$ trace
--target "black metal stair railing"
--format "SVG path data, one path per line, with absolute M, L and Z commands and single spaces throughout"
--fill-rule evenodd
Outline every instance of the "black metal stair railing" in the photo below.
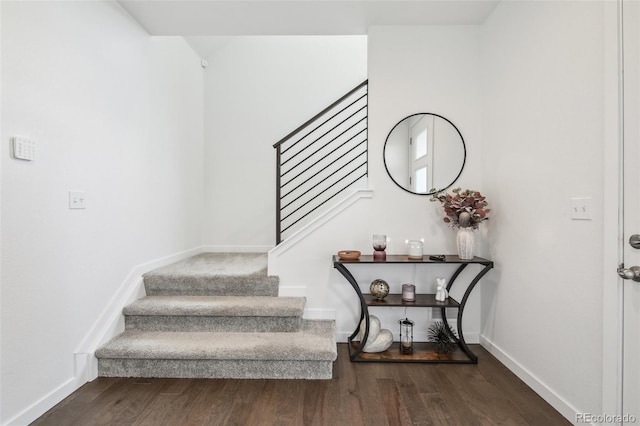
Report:
M 367 131 L 368 81 L 364 81 L 286 136 L 274 145 L 276 152 L 276 244 L 280 244 L 286 232 L 292 232 L 305 224 L 312 214 L 332 199 L 368 175 L 368 161 L 367 154 L 368 146 Z

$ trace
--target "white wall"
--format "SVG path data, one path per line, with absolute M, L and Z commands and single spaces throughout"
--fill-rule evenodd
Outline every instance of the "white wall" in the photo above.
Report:
M 2 288 L 1 284 L 2 270 L 2 263 L 1 259 L 3 258 L 2 253 L 1 234 L 0 230 L 0 318 L 3 318 L 2 313 Z M 2 102 L 0 102 L 0 152 L 2 152 L 4 145 L 2 137 L 3 126 L 1 116 L 2 118 Z M 2 222 L 2 186 L 0 180 L 0 227 Z M 0 349 L 0 375 L 2 370 L 3 358 L 2 351 Z M 0 423 L 2 422 L 3 416 L 3 410 L 2 403 L 0 403 Z M 0 395 L 3 395 L 3 389 L 2 380 L 0 380 Z M 2 6 L 0 3 L 0 24 L 2 21 Z M 2 45 L 2 31 L 0 31 L 0 50 Z M 2 97 L 3 89 L 0 83 L 0 100 Z M 0 325 L 0 342 L 2 342 L 2 328 Z M 2 176 L 2 161 L 0 161 L 0 176 Z M 2 68 L 0 65 L 0 81 L 2 81 Z
M 358 234 L 359 246 L 364 253 L 371 253 L 370 241 L 372 233 L 385 233 L 392 239 L 387 253 L 406 253 L 405 240 L 425 238 L 424 253 L 455 253 L 455 233 L 442 222 L 440 205 L 429 201 L 429 197 L 410 194 L 397 187 L 385 171 L 382 154 L 388 132 L 403 118 L 412 114 L 424 112 L 440 114 L 450 120 L 459 128 L 467 147 L 467 165 L 456 185 L 481 190 L 481 124 L 477 112 L 480 104 L 479 67 L 479 28 L 474 26 L 388 27 L 370 27 L 368 38 L 369 102 L 369 181 L 374 193 L 369 213 L 357 217 L 364 219 L 369 231 Z M 465 311 L 464 324 L 465 338 L 470 342 L 477 341 L 480 328 L 479 304 L 480 286 L 472 295 Z M 415 281 L 419 292 L 435 291 L 435 275 L 447 277 L 453 272 L 450 268 L 423 268 L 417 271 Z M 398 317 L 404 314 L 400 311 L 377 314 L 395 334 Z M 398 271 L 397 275 L 389 274 L 391 284 L 397 287 L 404 282 L 413 282 L 412 271 Z M 379 271 L 369 277 L 363 268 L 362 282 L 366 283 L 389 272 Z M 353 330 L 352 324 L 339 321 L 338 331 Z M 416 310 L 407 314 L 415 320 L 423 320 L 423 312 Z M 414 330 L 423 337 L 427 324 L 423 323 L 421 329 Z M 344 282 L 338 275 L 337 281 Z
M 480 57 L 479 26 L 389 27 L 370 27 L 369 36 L 369 70 L 370 92 L 369 102 L 370 174 L 371 185 L 377 192 L 382 190 L 389 204 L 401 203 L 411 210 L 420 209 L 424 212 L 431 212 L 436 206 L 426 201 L 428 197 L 411 195 L 398 190 L 385 171 L 383 164 L 382 153 L 386 136 L 396 123 L 409 115 L 422 112 L 439 114 L 449 119 L 460 131 L 466 143 L 468 163 L 456 185 L 481 190 L 481 178 L 479 160 L 482 156 L 481 137 L 481 122 L 478 114 L 481 90 L 479 78 Z
M 138 265 L 198 246 L 202 207 L 203 79 L 199 60 L 181 38 L 152 39 L 113 2 L 2 2 L 2 170 L 2 262 L 1 423 L 25 424 L 37 414 L 39 400 L 55 403 L 55 397 L 64 397 L 74 379 L 74 353 L 127 276 Z M 30 163 L 11 158 L 8 139 L 15 134 L 31 138 L 37 142 L 36 160 Z M 86 210 L 68 210 L 68 190 L 86 190 L 87 206 Z
M 363 198 L 310 237 L 282 254 L 279 261 L 296 266 L 280 274 L 284 287 L 306 287 L 308 316 L 335 315 L 341 339 L 353 331 L 357 314 L 355 294 L 330 263 L 329 254 L 348 247 L 370 253 L 373 232 L 390 235 L 389 253 L 403 253 L 405 239 L 424 237 L 426 253 L 454 252 L 454 233 L 442 223 L 438 205 L 398 189 L 383 169 L 382 150 L 387 133 L 403 117 L 418 112 L 433 112 L 447 117 L 460 129 L 467 145 L 467 165 L 457 185 L 485 192 L 494 210 L 477 254 L 496 260 L 496 269 L 487 275 L 471 297 L 464 324 L 466 338 L 483 333 L 483 342 L 567 416 L 576 411 L 598 412 L 600 402 L 602 234 L 602 34 L 601 5 L 597 2 L 502 2 L 483 27 L 371 27 L 366 53 L 362 39 L 237 38 L 210 58 L 203 82 L 199 61 L 179 39 L 151 39 L 113 4 L 93 2 L 2 2 L 2 151 L 1 339 L 2 384 L 1 423 L 13 418 L 73 376 L 72 354 L 129 271 L 141 263 L 199 245 L 199 228 L 204 230 L 203 242 L 212 247 L 260 248 L 273 245 L 274 199 L 274 142 L 367 76 L 362 62 L 369 60 L 369 179 L 374 198 Z M 29 136 L 38 142 L 37 161 L 28 164 L 11 159 L 7 141 L 11 135 Z M 569 221 L 569 199 L 574 196 L 593 196 L 594 221 Z M 397 268 L 391 271 L 358 270 L 363 285 L 385 273 L 395 291 L 402 282 L 413 280 L 412 272 Z M 332 42 L 345 49 L 347 69 L 325 69 Z M 68 211 L 67 190 L 87 190 L 88 210 Z M 399 311 L 383 317 L 383 325 L 395 333 Z M 419 277 L 426 287 L 433 284 L 434 270 Z M 198 198 L 205 186 L 204 210 Z M 480 328 L 480 298 L 485 322 Z
M 479 67 L 480 61 L 479 28 L 470 26 L 450 27 L 375 27 L 370 29 L 368 40 L 369 104 L 369 179 L 374 197 L 361 199 L 343 213 L 338 215 L 304 240 L 277 253 L 277 260 L 272 265 L 280 276 L 282 289 L 306 287 L 307 303 L 305 313 L 308 317 L 330 317 L 335 315 L 338 337 L 343 342 L 354 329 L 359 313 L 356 295 L 347 282 L 332 266 L 329 256 L 342 249 L 357 249 L 366 254 L 372 254 L 371 237 L 374 233 L 385 234 L 391 239 L 387 249 L 390 254 L 406 253 L 405 240 L 425 238 L 424 253 L 455 253 L 455 233 L 443 223 L 439 204 L 431 203 L 428 196 L 413 195 L 397 187 L 387 174 L 383 161 L 383 148 L 387 135 L 399 120 L 414 113 L 431 112 L 445 116 L 457 125 L 466 141 L 468 153 L 467 165 L 458 183 L 463 186 L 481 190 L 481 139 Z M 416 281 L 418 292 L 435 292 L 436 275 L 451 276 L 451 267 L 419 268 L 415 276 L 412 268 L 387 266 L 359 268 L 355 271 L 356 278 L 367 291 L 370 282 L 377 277 L 387 279 L 393 292 L 399 293 L 401 284 Z M 464 319 L 465 338 L 470 342 L 478 341 L 480 330 L 480 284 L 470 297 Z M 404 315 L 404 309 L 376 310 L 384 327 L 397 334 L 397 320 Z M 409 318 L 416 320 L 416 338 L 425 339 L 427 325 L 431 318 L 427 309 L 408 311 Z
M 235 37 L 208 58 L 209 65 L 205 72 L 205 206 L 204 243 L 214 248 L 251 249 L 263 250 L 275 246 L 275 151 L 273 144 L 367 78 L 366 63 L 366 36 L 328 37 L 270 37 Z
M 454 235 L 440 221 L 437 206 L 398 189 L 387 176 L 382 163 L 382 148 L 388 131 L 403 117 L 416 112 L 434 112 L 449 118 L 460 130 L 467 144 L 467 165 L 456 186 L 477 188 L 487 195 L 494 213 L 482 233 L 480 255 L 494 259 L 497 267 L 484 278 L 472 297 L 464 322 L 465 336 L 481 334 L 480 341 L 570 420 L 579 412 L 601 413 L 603 230 L 602 205 L 603 196 L 604 70 L 603 4 L 598 2 L 502 2 L 484 25 L 477 27 L 372 27 L 368 36 L 370 185 L 374 195 L 361 199 L 289 249 L 276 250 L 277 258 L 273 263 L 287 291 L 306 287 L 308 317 L 323 317 L 335 312 L 339 338 L 343 341 L 354 327 L 358 315 L 355 294 L 331 265 L 327 254 L 342 249 L 357 249 L 371 254 L 370 238 L 372 233 L 385 233 L 392 238 L 388 253 L 403 253 L 405 239 L 425 237 L 425 253 L 454 252 Z M 392 270 L 357 268 L 356 275 L 364 289 L 373 278 L 388 277 L 394 291 L 414 277 L 399 268 Z M 570 221 L 570 197 L 592 197 L 593 217 L 590 221 Z M 382 313 L 383 325 L 396 333 L 397 319 L 403 312 Z M 426 272 L 420 282 L 428 287 L 434 276 Z M 286 264 L 297 265 L 292 268 L 280 268 Z
M 490 200 L 494 202 L 494 218 L 489 222 L 490 252 L 497 269 L 483 281 L 484 341 L 504 361 L 567 417 L 574 421 L 576 412 L 601 413 L 602 326 L 603 192 L 603 5 L 599 2 L 501 2 L 482 28 L 484 102 L 481 109 L 484 129 L 483 185 Z M 593 219 L 589 221 L 571 221 L 570 216 L 570 197 L 592 197 Z

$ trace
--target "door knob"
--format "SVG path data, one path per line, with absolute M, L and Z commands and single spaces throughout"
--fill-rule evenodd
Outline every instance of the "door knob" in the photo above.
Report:
M 624 264 L 620 264 L 617 270 L 619 276 L 625 279 L 630 279 L 637 282 L 640 282 L 640 266 L 633 266 L 629 268 L 624 268 Z

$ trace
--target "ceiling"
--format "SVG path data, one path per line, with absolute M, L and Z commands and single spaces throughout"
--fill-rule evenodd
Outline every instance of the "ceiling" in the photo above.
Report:
M 256 35 L 366 35 L 369 26 L 378 25 L 470 25 L 483 23 L 500 1 L 497 0 L 281 0 L 118 0 L 122 7 L 152 35 L 165 35 L 184 36 L 201 57 L 206 57 L 216 46 L 226 40 L 225 36 Z

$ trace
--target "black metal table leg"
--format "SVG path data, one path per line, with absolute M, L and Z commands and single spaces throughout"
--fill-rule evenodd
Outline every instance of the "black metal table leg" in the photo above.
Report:
M 354 289 L 359 298 L 361 311 L 360 318 L 354 331 L 348 339 L 349 346 L 350 358 L 352 361 L 358 357 L 362 351 L 368 339 L 370 328 L 370 318 L 367 306 L 362 293 L 355 279 L 345 266 L 341 264 L 334 264 L 334 267 L 344 276 Z M 356 337 L 360 330 L 360 325 L 364 317 L 365 321 L 365 332 L 358 348 L 354 352 L 352 348 L 352 340 Z
M 464 352 L 470 357 L 473 363 L 477 363 L 478 358 L 471 350 L 467 345 L 465 341 L 462 329 L 462 319 L 465 306 L 468 298 L 472 291 L 475 286 L 479 281 L 493 266 L 492 264 L 485 266 L 476 276 L 471 282 L 467 288 L 461 301 L 457 317 L 457 327 L 458 333 L 459 343 Z

